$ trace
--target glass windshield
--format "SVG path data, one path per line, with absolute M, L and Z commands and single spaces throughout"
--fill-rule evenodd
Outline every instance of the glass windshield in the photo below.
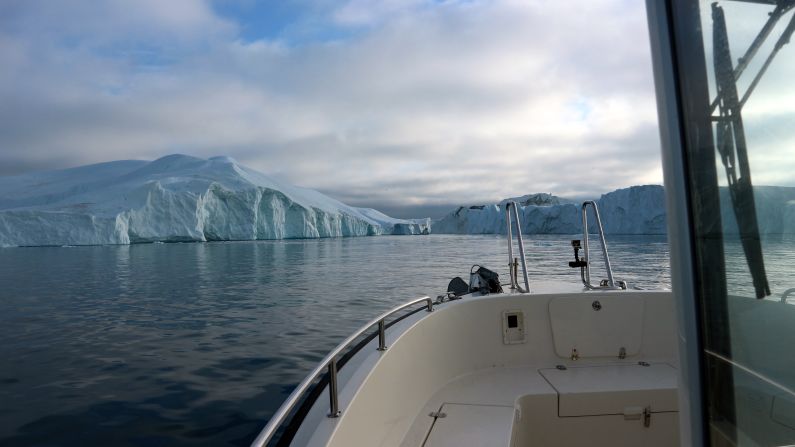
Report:
M 696 285 L 701 312 L 704 395 L 707 403 L 708 435 L 712 445 L 773 446 L 792 445 L 795 441 L 795 290 L 795 163 L 795 43 L 788 44 L 795 27 L 794 1 L 707 1 L 687 2 L 691 20 L 680 17 L 680 26 L 689 26 L 702 41 L 688 43 L 704 47 L 684 62 L 679 76 L 691 96 L 683 98 L 690 110 L 685 111 L 688 167 L 694 237 Z

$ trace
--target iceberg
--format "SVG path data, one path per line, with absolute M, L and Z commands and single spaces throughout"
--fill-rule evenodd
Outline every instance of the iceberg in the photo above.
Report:
M 516 201 L 519 208 L 523 234 L 574 234 L 582 232 L 580 208 L 582 202 L 576 202 L 545 193 L 540 193 L 504 200 L 495 204 L 460 207 L 432 224 L 435 233 L 463 234 L 506 234 L 505 202 Z M 665 194 L 661 185 L 644 185 L 620 189 L 603 195 L 596 201 L 605 232 L 609 234 L 638 235 L 666 235 Z M 795 234 L 795 187 L 769 186 L 755 186 L 754 191 L 760 234 Z M 737 227 L 727 188 L 721 188 L 721 216 L 726 234 L 737 234 Z M 596 232 L 592 216 L 589 222 L 589 231 Z
M 659 185 L 645 185 L 619 189 L 603 195 L 596 201 L 604 229 L 607 234 L 646 235 L 664 235 L 667 231 L 666 222 L 665 195 L 663 187 Z
M 434 233 L 461 234 L 506 234 L 505 207 L 507 200 L 498 204 L 480 205 L 461 207 L 432 224 Z M 580 215 L 579 207 L 571 202 L 557 205 L 519 205 L 520 220 L 522 224 L 522 233 L 531 234 L 570 234 L 581 231 Z
M 340 237 L 392 234 L 426 234 L 430 231 L 431 219 L 395 219 L 373 209 L 352 207 L 316 191 L 287 184 L 241 165 L 230 157 L 198 158 L 185 155 L 170 155 L 154 161 L 123 160 L 68 169 L 0 178 L 0 246 L 38 246 L 124 244 L 155 242 L 210 241 Z
M 580 210 L 581 202 L 576 202 L 546 193 L 540 193 L 504 200 L 496 204 L 462 207 L 433 223 L 434 233 L 475 234 L 506 234 L 505 204 L 510 201 L 515 201 L 518 206 L 523 234 L 571 234 L 583 232 Z M 665 234 L 665 217 L 664 194 L 662 187 L 655 185 L 646 185 L 622 189 L 603 195 L 597 202 L 605 231 L 611 234 Z M 589 227 L 594 222 L 589 221 Z

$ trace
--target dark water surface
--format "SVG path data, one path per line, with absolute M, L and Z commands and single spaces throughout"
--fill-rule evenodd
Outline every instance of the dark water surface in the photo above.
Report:
M 86 247 L 0 249 L 0 445 L 247 445 L 297 383 L 340 340 L 375 314 L 415 296 L 442 293 L 451 277 L 465 275 L 473 262 L 489 266 L 505 275 L 506 241 L 500 236 L 435 236 L 373 237 L 340 239 Z M 614 237 L 609 240 L 616 277 L 647 287 L 669 287 L 668 250 L 664 237 Z M 571 256 L 568 236 L 531 236 L 526 242 L 532 280 L 548 278 L 578 281 L 578 275 L 566 266 Z

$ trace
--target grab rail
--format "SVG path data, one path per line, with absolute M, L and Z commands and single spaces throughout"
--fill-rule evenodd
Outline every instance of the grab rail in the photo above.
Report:
M 329 417 L 336 418 L 341 414 L 338 401 L 337 371 L 337 358 L 344 349 L 374 325 L 378 325 L 379 346 L 377 351 L 383 351 L 387 350 L 385 338 L 385 325 L 384 320 L 395 313 L 419 303 L 424 302 L 428 312 L 433 312 L 433 301 L 430 297 L 425 296 L 400 305 L 380 315 L 367 323 L 334 348 L 305 378 L 294 390 L 268 422 L 267 424 L 252 443 L 251 446 L 261 447 L 267 444 L 306 391 L 311 387 L 313 380 L 327 368 L 329 376 L 329 390 L 330 408 Z
M 790 288 L 783 293 L 780 300 L 782 302 L 787 302 L 789 295 L 791 295 L 795 294 L 795 288 Z
M 505 203 L 507 229 L 509 270 L 509 275 L 511 282 L 511 289 L 518 289 L 520 293 L 525 293 L 529 292 L 529 283 L 520 221 L 518 211 L 518 207 L 515 201 L 510 201 Z M 523 277 L 525 285 L 523 290 L 518 283 L 518 275 L 516 262 L 513 255 L 512 219 L 516 222 L 517 241 L 523 272 Z M 511 207 L 513 210 L 513 219 L 512 218 Z
M 614 280 L 603 228 L 600 217 L 597 205 L 595 201 L 584 201 L 581 208 L 583 235 L 583 246 L 585 267 L 581 270 L 584 272 L 582 279 L 585 286 L 590 289 L 602 289 L 606 288 L 615 289 L 626 289 L 626 283 L 620 280 L 618 286 Z M 605 265 L 608 278 L 605 285 L 595 286 L 591 284 L 590 277 L 589 237 L 588 227 L 587 210 L 588 205 L 592 206 L 598 231 Z

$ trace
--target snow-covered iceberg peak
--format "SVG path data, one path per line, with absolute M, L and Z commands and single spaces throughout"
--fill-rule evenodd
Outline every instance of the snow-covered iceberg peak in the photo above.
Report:
M 230 157 L 222 156 L 206 159 L 177 154 L 150 161 L 123 160 L 68 169 L 0 178 L 0 246 L 115 244 L 162 241 L 246 240 L 378 235 L 383 234 L 418 234 L 429 231 L 430 221 L 394 219 L 374 210 L 352 207 L 316 191 L 287 184 L 239 164 Z
M 215 156 L 208 159 L 209 161 L 213 162 L 226 163 L 237 164 L 237 161 L 233 158 L 229 156 L 223 155 L 219 156 Z

